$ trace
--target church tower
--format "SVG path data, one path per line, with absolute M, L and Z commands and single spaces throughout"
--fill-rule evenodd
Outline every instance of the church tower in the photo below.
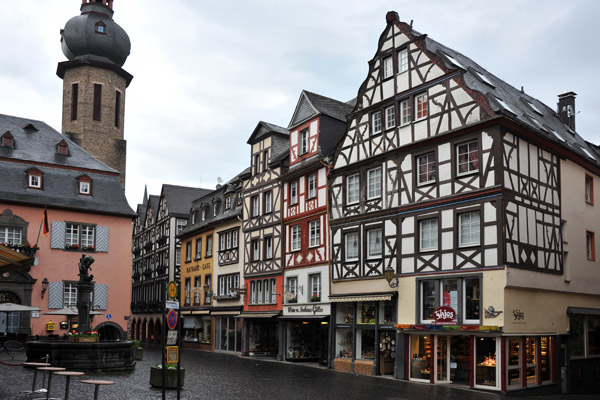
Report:
M 63 100 L 62 133 L 109 166 L 119 171 L 122 185 L 125 186 L 126 155 L 126 142 L 124 138 L 125 92 L 133 77 L 122 68 L 130 52 L 130 41 L 126 32 L 113 21 L 113 0 L 82 0 L 81 15 L 71 18 L 61 31 L 61 48 L 68 60 L 58 64 L 57 74 L 63 81 Z

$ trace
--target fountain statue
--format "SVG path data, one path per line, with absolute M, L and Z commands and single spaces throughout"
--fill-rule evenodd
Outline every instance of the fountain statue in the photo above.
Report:
M 91 269 L 91 265 L 95 260 L 90 256 L 83 254 L 79 262 L 79 282 L 77 285 L 77 298 L 78 320 L 78 326 L 77 331 L 80 333 L 86 333 L 91 330 L 90 323 L 90 316 L 91 296 L 94 286 L 92 282 L 94 276 L 87 272 Z

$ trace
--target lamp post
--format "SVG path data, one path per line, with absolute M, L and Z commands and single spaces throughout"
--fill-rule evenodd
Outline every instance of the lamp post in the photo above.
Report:
M 398 287 L 398 282 L 399 282 L 398 278 L 395 273 L 394 269 L 390 266 L 389 266 L 384 270 L 385 278 L 391 288 L 394 288 Z

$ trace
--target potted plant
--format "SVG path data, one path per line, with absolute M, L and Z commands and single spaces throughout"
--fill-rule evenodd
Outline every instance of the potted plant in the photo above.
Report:
M 289 298 L 288 303 L 297 303 L 298 301 L 297 297 L 295 294 L 294 296 Z
M 89 343 L 94 343 L 99 341 L 99 335 L 97 331 L 93 331 L 83 332 L 71 331 L 73 332 L 68 333 L 68 342 Z
M 140 361 L 143 360 L 144 350 L 139 340 L 133 338 L 132 343 L 133 343 L 134 357 L 133 355 L 134 360 Z
M 177 364 L 166 364 L 165 388 L 176 389 L 177 387 Z M 151 367 L 150 381 L 150 385 L 154 387 L 162 387 L 162 367 L 161 363 Z M 184 385 L 185 369 L 181 368 L 181 383 L 180 387 Z
M 320 296 L 318 295 L 312 295 L 311 300 L 313 302 L 319 302 L 320 300 Z

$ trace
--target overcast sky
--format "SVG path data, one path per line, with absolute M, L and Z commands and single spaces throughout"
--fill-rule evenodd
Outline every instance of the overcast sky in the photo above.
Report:
M 123 68 L 135 77 L 126 92 L 125 137 L 128 143 L 126 196 L 134 209 L 143 197 L 144 185 L 148 186 L 149 194 L 159 194 L 162 183 L 214 188 L 220 176 L 225 182 L 250 165 L 250 147 L 246 142 L 260 120 L 287 127 L 302 89 L 344 101 L 355 97 L 368 72 L 368 63 L 377 49 L 378 39 L 386 25 L 386 11 L 396 10 L 403 22 L 413 21 L 414 29 L 466 55 L 495 75 L 555 109 L 558 94 L 568 91 L 577 92 L 577 131 L 588 141 L 600 144 L 600 121 L 598 25 L 600 2 L 593 0 L 493 1 L 435 1 L 323 0 L 283 1 L 279 0 L 213 1 L 179 0 L 114 0 L 114 19 L 128 34 L 132 44 L 131 53 Z M 80 14 L 81 0 L 3 0 L 0 16 L 0 113 L 42 120 L 61 132 L 62 82 L 56 75 L 57 63 L 67 60 L 61 51 L 59 32 L 70 18 Z

